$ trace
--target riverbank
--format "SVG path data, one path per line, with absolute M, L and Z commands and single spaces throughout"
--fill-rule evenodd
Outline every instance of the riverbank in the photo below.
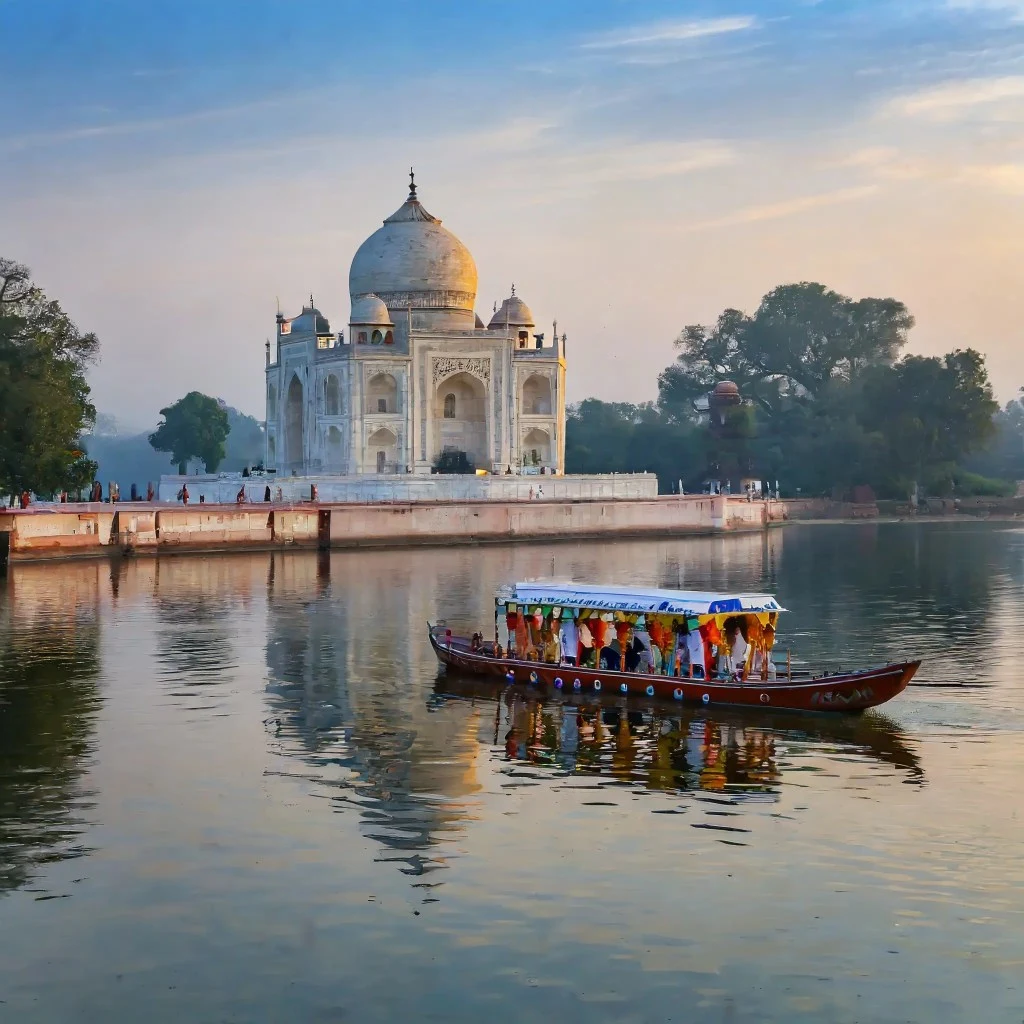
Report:
M 273 550 L 286 547 L 315 548 L 392 547 L 495 543 L 525 540 L 577 540 L 598 538 L 697 535 L 761 529 L 790 519 L 827 515 L 827 503 L 816 501 L 748 501 L 737 497 L 700 495 L 636 500 L 572 500 L 269 504 L 95 504 L 38 506 L 23 510 L 0 510 L 0 563 L 48 559 L 247 550 Z

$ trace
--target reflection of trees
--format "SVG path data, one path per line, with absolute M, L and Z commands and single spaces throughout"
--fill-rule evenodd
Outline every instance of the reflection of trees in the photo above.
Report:
M 808 632 L 812 655 L 848 665 L 858 658 L 872 663 L 909 654 L 937 658 L 982 672 L 988 655 L 993 586 L 1005 572 L 1005 541 L 998 528 L 937 523 L 897 524 L 788 528 L 777 580 L 781 600 L 795 610 L 783 620 L 783 631 Z M 767 589 L 776 587 L 776 579 L 768 578 Z
M 217 682 L 220 673 L 234 666 L 234 661 L 229 624 L 230 601 L 228 596 L 196 592 L 163 596 L 158 590 L 154 602 L 159 624 L 156 631 L 156 648 L 162 672 L 186 684 L 208 684 Z
M 83 814 L 91 807 L 91 794 L 78 788 L 93 746 L 94 719 L 99 701 L 96 690 L 99 628 L 95 617 L 70 617 L 6 623 L 0 629 L 0 890 L 6 891 L 26 884 L 34 876 L 37 866 L 87 854 L 81 838 L 88 824 Z
M 155 563 L 152 602 L 157 617 L 156 648 L 162 673 L 188 685 L 210 685 L 222 682 L 226 673 L 237 666 L 233 627 L 236 605 L 248 605 L 253 582 L 251 561 L 247 556 L 219 555 L 214 558 L 200 557 L 160 560 Z

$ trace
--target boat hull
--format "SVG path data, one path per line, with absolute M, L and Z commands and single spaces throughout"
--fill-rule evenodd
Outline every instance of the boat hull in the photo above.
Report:
M 585 693 L 599 692 L 673 700 L 693 704 L 832 713 L 858 712 L 887 702 L 905 689 L 920 666 L 920 661 L 901 662 L 859 671 L 818 676 L 798 681 L 787 680 L 734 682 L 719 680 L 703 680 L 601 670 L 496 657 L 472 651 L 467 638 L 451 637 L 434 627 L 428 630 L 431 646 L 442 665 L 470 674 L 538 687 Z

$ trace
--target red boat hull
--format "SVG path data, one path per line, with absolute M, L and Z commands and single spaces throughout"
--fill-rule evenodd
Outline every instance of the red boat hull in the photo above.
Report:
M 450 637 L 435 627 L 429 630 L 430 643 L 441 663 L 465 673 L 504 679 L 507 683 L 519 683 L 585 693 L 617 693 L 703 704 L 836 713 L 858 712 L 887 702 L 905 689 L 920 665 L 920 661 L 897 663 L 860 671 L 813 677 L 799 681 L 786 680 L 734 682 L 671 677 L 600 670 L 495 657 L 473 652 L 468 638 Z

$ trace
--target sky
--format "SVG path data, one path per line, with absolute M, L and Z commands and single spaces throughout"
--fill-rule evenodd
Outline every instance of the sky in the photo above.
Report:
M 1024 0 L 452 0 L 442 3 L 341 0 L 1 0 L 0 255 L 29 264 L 38 283 L 101 341 L 101 357 L 90 376 L 96 406 L 132 429 L 151 428 L 163 408 L 190 390 L 202 390 L 262 419 L 264 348 L 278 306 L 293 316 L 310 294 L 338 330 L 348 318 L 347 270 L 356 248 L 405 198 L 412 165 L 423 204 L 469 247 L 480 270 L 478 309 L 485 318 L 514 284 L 544 329 L 555 317 L 567 337 L 569 399 L 641 401 L 657 398 L 657 374 L 676 357 L 673 342 L 685 324 L 712 322 L 725 307 L 754 311 L 762 294 L 781 283 L 815 279 L 849 296 L 894 296 L 918 319 L 907 351 L 931 355 L 970 345 L 984 352 L 1000 400 L 1013 398 L 1024 376 Z

